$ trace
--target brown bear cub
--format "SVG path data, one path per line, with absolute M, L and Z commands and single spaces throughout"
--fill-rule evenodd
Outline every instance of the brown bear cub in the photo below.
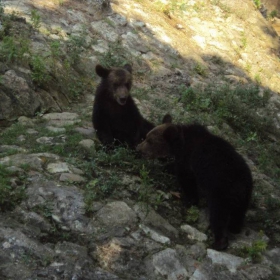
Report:
M 163 120 L 163 124 L 156 127 L 147 134 L 145 141 L 138 145 L 137 149 L 145 156 L 149 158 L 161 157 L 170 155 L 175 157 L 175 166 L 177 178 L 182 192 L 181 196 L 185 205 L 189 206 L 198 203 L 199 197 L 199 193 L 198 189 L 205 193 L 208 205 L 210 218 L 210 226 L 214 235 L 214 240 L 213 248 L 217 250 L 222 250 L 227 248 L 228 244 L 227 232 L 238 233 L 241 231 L 250 200 L 253 186 L 251 171 L 242 156 L 238 154 L 232 145 L 225 140 L 212 134 L 204 127 L 198 124 L 182 125 L 176 125 L 171 123 L 172 119 L 170 115 L 166 115 Z
M 95 68 L 97 75 L 101 77 L 101 82 L 97 88 L 93 108 L 92 121 L 98 137 L 102 144 L 108 147 L 112 147 L 115 144 L 123 144 L 127 145 L 131 148 L 135 148 L 145 137 L 150 130 L 154 128 L 153 124 L 143 118 L 130 94 L 130 92 L 132 85 L 132 67 L 128 64 L 127 64 L 121 68 L 113 68 L 107 69 L 98 64 Z

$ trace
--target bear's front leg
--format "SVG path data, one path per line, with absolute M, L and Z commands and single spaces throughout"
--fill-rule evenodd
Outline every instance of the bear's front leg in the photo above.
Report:
M 192 171 L 184 168 L 177 168 L 177 177 L 181 188 L 182 194 L 181 196 L 184 206 L 189 207 L 193 205 L 197 205 L 199 201 L 198 190 L 195 177 Z
M 108 147 L 112 147 L 114 143 L 114 139 L 113 134 L 109 126 L 106 126 L 101 129 L 97 129 L 96 132 L 98 138 L 104 146 Z

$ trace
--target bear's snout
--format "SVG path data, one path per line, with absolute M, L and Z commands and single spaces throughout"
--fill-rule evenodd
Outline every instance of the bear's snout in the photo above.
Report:
M 120 96 L 119 101 L 121 105 L 125 105 L 127 100 L 127 97 L 121 97 Z

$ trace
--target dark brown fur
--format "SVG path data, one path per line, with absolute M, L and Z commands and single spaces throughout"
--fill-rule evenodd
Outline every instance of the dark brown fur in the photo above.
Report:
M 109 69 L 105 68 L 100 65 L 96 65 L 96 72 L 101 78 L 101 82 L 97 88 L 94 102 L 92 120 L 99 139 L 104 145 L 111 146 L 114 144 L 125 144 L 132 148 L 134 148 L 144 139 L 146 135 L 154 126 L 154 125 L 142 117 L 130 94 L 130 92 L 132 85 L 132 69 L 130 65 L 126 64 L 123 68 L 117 67 L 113 67 Z
M 198 187 L 206 194 L 210 215 L 210 225 L 215 237 L 213 248 L 217 250 L 224 250 L 228 245 L 227 231 L 234 233 L 240 232 L 250 200 L 253 186 L 251 172 L 245 161 L 235 150 L 232 145 L 225 140 L 212 134 L 204 127 L 198 124 L 184 125 L 175 125 L 171 123 L 171 118 L 168 114 L 164 120 L 163 124 L 156 127 L 147 134 L 145 141 L 138 145 L 137 150 L 141 152 L 149 158 L 153 158 L 171 155 L 175 157 L 175 161 L 177 177 L 182 190 L 182 198 L 185 205 L 197 204 L 199 199 Z

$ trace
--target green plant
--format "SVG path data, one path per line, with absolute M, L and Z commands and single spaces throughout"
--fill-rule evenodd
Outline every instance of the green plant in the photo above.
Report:
M 261 0 L 253 0 L 257 9 L 260 9 L 262 5 Z
M 207 76 L 207 71 L 206 67 L 205 67 L 201 64 L 200 63 L 196 63 L 196 64 L 193 69 L 194 71 L 195 72 L 200 75 L 204 77 Z
M 39 11 L 33 10 L 31 10 L 31 22 L 32 26 L 36 29 L 40 28 L 41 24 L 41 18 L 38 12 Z
M 118 43 L 113 43 L 109 45 L 109 47 L 108 51 L 104 54 L 100 55 L 100 64 L 105 67 L 114 67 L 112 66 L 118 67 L 128 63 L 127 54 L 128 54 L 122 46 Z
M 255 75 L 254 78 L 255 82 L 259 85 L 261 84 L 261 78 L 259 73 Z
M 46 63 L 42 58 L 41 56 L 37 55 L 36 55 L 32 57 L 31 62 L 30 61 L 32 71 L 31 76 L 33 81 L 39 85 L 39 86 L 42 85 L 50 80 L 50 77 L 47 70 Z
M 262 258 L 262 256 L 261 254 L 265 251 L 267 247 L 267 243 L 263 240 L 260 239 L 253 242 L 251 246 L 244 246 L 240 248 L 240 252 L 243 257 L 247 257 L 248 258 L 250 262 L 260 262 Z
M 66 45 L 67 47 L 68 60 L 71 66 L 73 66 L 79 61 L 80 57 L 80 55 L 84 49 L 86 45 L 86 34 L 84 31 L 80 36 L 72 35 L 70 36 L 68 41 Z
M 268 17 L 269 19 L 273 19 L 278 16 L 278 14 L 277 10 L 274 10 L 270 12 Z
M 192 206 L 187 210 L 186 217 L 186 222 L 190 224 L 192 224 L 196 223 L 199 218 L 199 213 L 200 213 L 198 208 L 196 206 Z
M 144 164 L 140 170 L 140 174 L 141 184 L 139 190 L 139 195 L 138 197 L 139 201 L 146 202 L 147 204 L 150 200 L 151 190 L 152 181 L 149 176 L 149 172 L 150 173 L 146 168 Z
M 61 45 L 60 41 L 54 41 L 50 43 L 50 48 L 52 57 L 56 59 L 57 59 L 61 56 L 62 52 L 61 49 Z
M 87 212 L 91 212 L 92 210 L 94 200 L 97 198 L 97 191 L 96 193 L 97 185 L 99 180 L 97 179 L 93 179 L 95 180 L 91 180 L 87 185 L 86 183 L 85 190 L 84 200 L 85 202 L 85 208 Z
M 14 145 L 18 143 L 18 141 L 17 139 L 19 135 L 27 133 L 26 132 L 26 127 L 19 123 L 15 123 L 7 129 L 4 130 L 1 134 L 1 144 L 8 145 Z
M 9 36 L 5 36 L 0 46 L 0 60 L 8 63 L 14 61 L 17 57 L 18 56 L 17 51 L 17 47 L 14 38 Z

